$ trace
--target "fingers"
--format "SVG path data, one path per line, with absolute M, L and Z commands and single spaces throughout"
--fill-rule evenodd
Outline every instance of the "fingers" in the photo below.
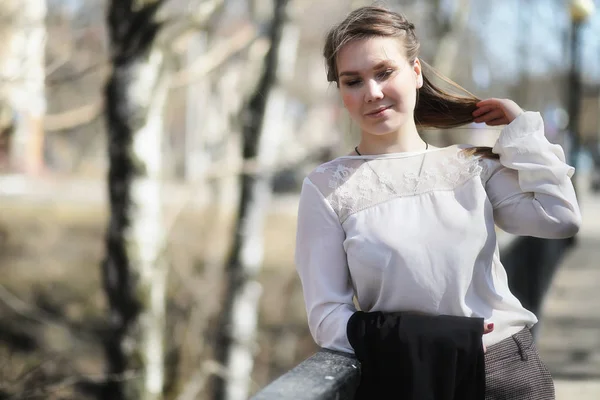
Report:
M 487 334 L 493 331 L 494 329 L 494 323 L 492 323 L 484 322 L 484 330 L 483 334 Z M 485 345 L 482 341 L 483 351 L 485 354 L 487 350 L 487 349 Z
M 499 118 L 486 122 L 487 125 L 492 126 L 504 125 L 508 124 L 508 119 L 504 117 L 500 118 Z
M 483 122 L 487 123 L 494 120 L 498 119 L 505 118 L 505 115 L 503 110 L 499 108 L 486 112 L 479 116 L 474 119 L 474 122 L 479 123 Z
M 517 117 L 524 112 L 515 102 L 509 99 L 505 99 L 489 98 L 476 103 L 477 109 L 472 113 L 475 122 L 484 122 L 489 125 L 498 125 L 509 124 Z M 504 118 L 502 119 L 497 115 L 490 114 L 498 110 L 503 114 Z M 481 119 L 482 117 L 486 117 L 486 119 Z
M 476 104 L 477 107 L 488 106 L 498 107 L 503 105 L 504 102 L 509 101 L 508 99 L 490 98 L 482 100 Z
M 485 105 L 481 106 L 477 106 L 479 107 L 471 114 L 475 117 L 477 117 L 494 110 L 498 108 L 497 107 L 490 105 Z
M 483 334 L 487 334 L 493 331 L 494 329 L 494 323 L 488 323 L 484 322 L 484 330 Z M 485 344 L 484 345 L 482 341 L 483 348 L 483 352 L 486 353 L 486 349 L 487 351 Z
M 493 331 L 494 329 L 494 323 L 485 323 L 484 321 L 484 334 L 487 334 Z
M 490 99 L 486 99 L 479 101 L 481 102 L 476 103 L 477 108 L 486 107 L 496 108 L 500 106 L 501 106 L 501 100 L 496 98 L 488 98 Z

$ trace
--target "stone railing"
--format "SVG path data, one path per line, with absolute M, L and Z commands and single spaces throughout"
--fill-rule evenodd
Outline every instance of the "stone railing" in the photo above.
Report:
M 251 399 L 254 400 L 352 400 L 359 381 L 360 373 L 360 364 L 353 356 L 338 352 L 322 349 L 312 356 L 264 388 Z

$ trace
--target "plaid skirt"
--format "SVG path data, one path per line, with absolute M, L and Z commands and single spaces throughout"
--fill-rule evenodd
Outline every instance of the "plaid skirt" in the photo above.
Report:
M 543 363 L 540 358 L 529 329 L 525 328 L 511 337 L 489 347 L 485 355 L 486 385 L 485 400 L 555 400 L 555 393 L 553 380 L 547 368 Z

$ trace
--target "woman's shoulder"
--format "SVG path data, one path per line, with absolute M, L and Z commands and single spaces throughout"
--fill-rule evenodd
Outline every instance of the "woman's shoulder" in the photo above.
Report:
M 304 178 L 305 182 L 308 182 L 313 185 L 326 197 L 333 191 L 350 179 L 360 167 L 362 163 L 360 160 L 342 157 L 338 157 L 321 164 L 312 169 Z
M 465 161 L 465 164 L 477 170 L 477 174 L 481 177 L 482 182 L 486 183 L 493 174 L 503 167 L 499 160 L 499 156 L 493 152 L 493 147 L 470 144 L 462 144 L 456 145 L 457 151 L 457 158 Z
M 360 167 L 362 163 L 359 159 L 354 159 L 351 157 L 341 156 L 325 162 L 319 165 L 314 168 L 307 174 L 306 178 L 312 181 L 313 180 L 323 176 L 344 175 L 348 172 L 353 171 Z

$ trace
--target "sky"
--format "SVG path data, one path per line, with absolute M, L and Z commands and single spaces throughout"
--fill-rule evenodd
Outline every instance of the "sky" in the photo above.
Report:
M 489 68 L 493 70 L 494 79 L 511 80 L 517 77 L 520 67 L 524 67 L 530 76 L 537 76 L 559 71 L 564 71 L 570 66 L 569 43 L 570 18 L 567 9 L 567 0 L 505 0 L 493 2 L 493 9 L 490 10 L 489 1 L 473 1 L 473 11 L 469 22 L 471 30 L 479 33 L 486 46 L 485 56 Z M 582 26 L 582 73 L 586 80 L 600 83 L 600 8 L 598 3 L 596 13 Z

